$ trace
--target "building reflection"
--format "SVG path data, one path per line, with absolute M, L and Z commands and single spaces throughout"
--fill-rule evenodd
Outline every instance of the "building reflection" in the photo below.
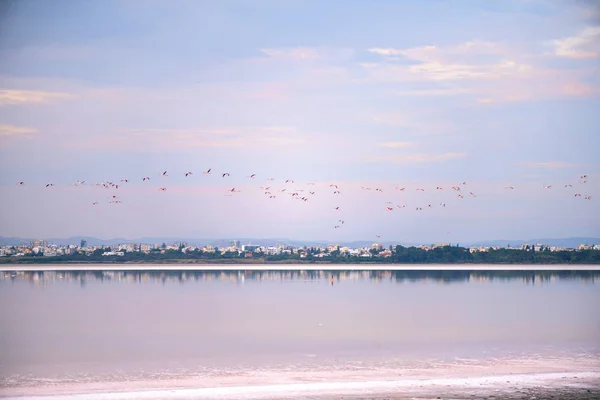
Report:
M 378 271 L 303 270 L 261 271 L 250 270 L 196 271 L 184 270 L 112 271 L 34 271 L 0 272 L 0 281 L 28 281 L 34 284 L 44 285 L 59 282 L 77 283 L 83 287 L 88 283 L 116 282 L 134 284 L 154 284 L 179 283 L 208 281 L 229 282 L 242 285 L 247 281 L 253 283 L 265 281 L 303 281 L 335 285 L 346 282 L 368 281 L 373 284 L 379 284 L 384 282 L 401 283 L 421 282 L 441 283 L 480 282 L 499 280 L 519 280 L 528 285 L 544 284 L 564 280 L 576 280 L 594 283 L 600 281 L 600 271 L 462 271 L 444 270 L 434 271 L 430 270 Z

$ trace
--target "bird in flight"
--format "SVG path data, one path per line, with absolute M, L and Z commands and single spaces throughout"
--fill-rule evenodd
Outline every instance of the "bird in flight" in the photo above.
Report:
M 17 186 L 24 186 L 24 182 L 23 181 L 19 181 L 17 184 Z
M 167 173 L 166 169 L 161 175 L 164 176 L 168 176 Z
M 150 180 L 150 177 L 146 177 L 148 176 L 144 177 L 143 176 L 143 181 Z
M 51 183 L 49 183 L 45 185 L 47 186 L 45 187 L 50 187 L 55 186 Z
M 227 173 L 223 173 L 222 176 L 223 179 L 225 176 L 230 176 L 230 174 L 226 172 Z
M 192 172 L 186 172 L 185 175 L 185 177 L 189 177 L 187 176 L 192 175 Z
M 166 191 L 166 188 L 162 187 L 158 189 L 160 190 L 158 191 Z
M 208 169 L 208 170 L 203 173 L 206 174 L 207 174 L 207 175 L 211 173 L 211 169 Z

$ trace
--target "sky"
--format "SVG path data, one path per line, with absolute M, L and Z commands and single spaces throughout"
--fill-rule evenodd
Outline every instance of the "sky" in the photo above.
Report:
M 98 238 L 164 236 L 199 238 L 281 238 L 337 241 L 372 240 L 428 243 L 600 235 L 600 6 L 595 1 L 573 0 L 440 1 L 311 1 L 307 0 L 137 1 L 22 0 L 0 2 L 0 236 L 39 237 L 94 236 Z

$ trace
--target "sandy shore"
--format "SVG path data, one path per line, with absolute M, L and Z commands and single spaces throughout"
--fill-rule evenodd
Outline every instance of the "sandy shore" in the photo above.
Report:
M 496 390 L 492 393 L 488 391 L 460 391 L 452 390 L 415 394 L 406 395 L 395 393 L 391 393 L 378 395 L 356 396 L 310 396 L 295 398 L 293 400 L 435 400 L 433 399 L 472 400 L 478 399 L 483 400 L 596 400 L 600 399 L 600 389 L 596 384 L 596 388 L 575 388 L 571 387 L 557 388 L 508 388 Z M 286 398 L 284 397 L 273 398 L 267 400 L 281 400 Z
M 549 366 L 539 362 L 503 361 L 501 365 L 438 365 L 431 369 L 348 370 L 294 371 L 248 371 L 241 373 L 195 376 L 167 376 L 141 380 L 129 380 L 125 377 L 119 381 L 92 380 L 88 381 L 41 380 L 20 384 L 7 385 L 7 380 L 0 387 L 0 397 L 23 400 L 98 400 L 145 399 L 149 400 L 252 399 L 274 400 L 287 399 L 363 400 L 436 399 L 600 399 L 600 370 L 598 361 L 588 359 L 571 365 Z

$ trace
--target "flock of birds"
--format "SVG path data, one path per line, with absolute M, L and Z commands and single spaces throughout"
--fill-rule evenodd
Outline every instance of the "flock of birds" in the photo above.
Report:
M 307 189 L 290 189 L 289 185 L 294 185 L 295 181 L 287 178 L 284 183 L 289 186 L 277 190 L 270 186 L 263 185 L 259 186 L 264 195 L 271 199 L 275 199 L 279 196 L 289 196 L 297 201 L 308 202 L 315 193 L 315 182 L 307 182 Z M 467 182 L 464 181 L 450 187 L 448 191 L 452 191 L 457 199 L 463 199 L 467 196 L 475 199 L 478 195 L 468 188 Z M 129 183 L 130 179 L 124 178 L 117 182 L 109 181 L 99 182 L 92 185 L 102 188 L 115 190 Z M 385 211 L 390 212 L 408 207 L 405 204 L 396 204 L 387 200 L 383 205 Z M 338 185 L 333 183 L 328 186 L 333 195 L 341 195 L 342 191 Z M 362 186 L 360 190 L 384 193 L 384 189 L 380 187 L 366 187 Z M 110 204 L 118 204 L 122 202 L 115 193 L 107 197 Z M 593 196 L 579 192 L 575 192 L 573 197 L 591 200 Z M 420 212 L 424 210 L 434 208 L 432 203 L 415 207 L 415 211 Z M 583 188 L 588 179 L 588 175 L 581 175 L 578 180 L 579 186 Z M 242 191 L 233 186 L 223 195 L 231 196 Z M 332 228 L 339 229 L 344 226 L 345 220 L 339 218 Z M 229 172 L 222 172 L 215 174 L 225 180 L 231 176 Z M 427 189 L 436 192 L 442 192 L 447 189 L 441 186 L 436 186 L 435 189 Z M 161 180 L 169 176 L 166 170 L 157 176 Z M 82 186 L 87 182 L 78 180 L 70 186 Z M 399 192 L 406 192 L 409 188 L 396 186 L 395 190 Z M 257 174 L 247 175 L 247 180 L 257 180 Z M 182 174 L 186 178 L 192 177 L 194 172 L 188 171 Z M 213 175 L 212 169 L 204 170 L 202 175 Z M 554 185 L 543 185 L 544 190 L 552 190 Z M 340 206 L 335 206 L 332 211 L 337 212 L 343 211 Z M 167 187 L 160 186 L 158 192 L 167 192 Z M 145 176 L 141 178 L 142 182 L 150 181 L 151 177 Z M 515 190 L 515 186 L 504 186 L 507 191 Z M 564 189 L 573 189 L 573 184 L 565 184 Z M 18 181 L 16 186 L 25 186 L 25 181 Z M 425 192 L 426 188 L 418 187 L 415 191 Z M 50 182 L 44 186 L 50 188 L 56 186 Z M 446 202 L 440 202 L 439 207 L 446 208 Z M 100 205 L 100 201 L 93 201 L 92 206 Z M 269 177 L 266 182 L 275 181 L 275 178 Z M 375 236 L 379 238 L 380 234 Z

